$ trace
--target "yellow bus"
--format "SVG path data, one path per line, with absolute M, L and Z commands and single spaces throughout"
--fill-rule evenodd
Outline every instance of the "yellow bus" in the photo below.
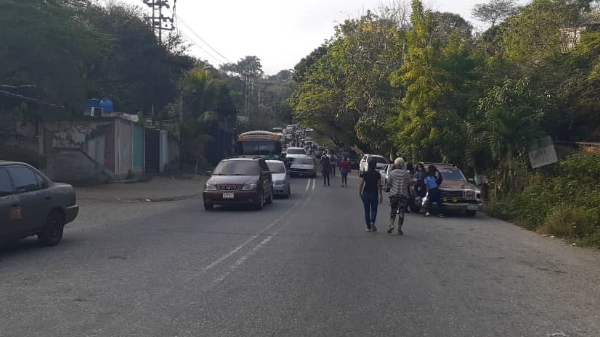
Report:
M 279 159 L 282 153 L 281 136 L 275 133 L 267 131 L 260 131 L 251 131 L 243 133 L 238 136 L 237 151 L 237 155 L 241 157 L 264 157 L 268 159 Z

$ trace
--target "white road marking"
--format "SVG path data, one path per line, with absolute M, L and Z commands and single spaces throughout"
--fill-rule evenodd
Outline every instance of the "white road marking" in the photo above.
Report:
M 312 180 L 312 189 L 314 192 L 315 188 L 316 180 L 314 177 Z
M 273 239 L 273 235 L 270 235 L 262 241 L 256 246 L 246 254 L 239 259 L 233 264 L 228 268 L 230 269 L 214 281 L 217 283 L 217 284 L 221 282 L 225 279 L 238 268 L 251 256 L 263 246 Z
M 310 186 L 311 179 L 309 179 L 308 178 L 306 187 L 305 191 L 308 191 Z
M 190 280 L 198 276 L 198 274 L 204 273 L 218 265 L 228 258 L 242 249 L 257 238 L 262 235 L 276 225 L 282 220 L 287 219 L 289 214 L 295 210 L 301 203 L 301 201 L 298 201 L 287 211 L 279 218 L 276 219 L 264 229 L 260 232 L 244 242 L 226 254 L 222 256 L 210 264 L 206 267 L 199 273 L 193 275 Z

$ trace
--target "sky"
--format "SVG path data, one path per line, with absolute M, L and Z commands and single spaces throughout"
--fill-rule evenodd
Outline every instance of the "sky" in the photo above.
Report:
M 178 26 L 188 41 L 193 43 L 190 53 L 207 61 L 216 66 L 228 62 L 235 62 L 247 55 L 257 55 L 260 59 L 266 75 L 272 75 L 281 70 L 293 68 L 299 61 L 333 35 L 335 26 L 349 17 L 358 17 L 369 9 L 374 9 L 383 4 L 389 4 L 391 0 L 177 0 L 176 12 L 181 21 Z M 459 14 L 478 27 L 482 26 L 470 16 L 473 5 L 488 0 L 424 0 L 425 5 L 435 10 Z M 142 0 L 119 0 L 131 4 L 144 5 Z M 169 3 L 173 6 L 174 0 Z

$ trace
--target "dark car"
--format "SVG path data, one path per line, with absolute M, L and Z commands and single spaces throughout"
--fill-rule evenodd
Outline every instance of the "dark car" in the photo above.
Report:
M 346 150 L 345 150 L 342 152 L 342 156 L 348 158 L 348 160 L 352 169 L 354 169 L 359 170 L 360 158 L 354 151 Z
M 53 182 L 43 174 L 26 163 L 0 161 L 0 242 L 6 242 L 21 239 L 30 236 L 37 235 L 40 242 L 45 245 L 50 246 L 56 245 L 61 241 L 65 224 L 72 222 L 77 217 L 79 208 L 76 202 L 76 195 L 71 185 Z
M 248 204 L 253 205 L 258 209 L 262 209 L 264 205 L 272 203 L 274 197 L 272 176 L 268 166 L 265 160 L 261 158 L 232 158 L 222 160 L 217 166 L 213 172 L 211 178 L 207 181 L 203 195 L 205 210 L 211 210 L 216 205 L 233 205 Z

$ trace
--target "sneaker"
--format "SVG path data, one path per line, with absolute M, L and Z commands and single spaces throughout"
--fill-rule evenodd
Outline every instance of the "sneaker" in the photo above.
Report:
M 425 212 L 425 217 L 429 217 L 430 215 L 430 214 L 428 211 L 426 214 Z
M 394 228 L 392 227 L 388 229 L 387 233 L 391 234 Z
M 405 234 L 401 231 L 403 230 L 398 229 L 398 235 L 403 235 Z
M 372 225 L 371 223 L 371 228 L 373 232 L 377 232 L 377 228 L 374 223 Z

